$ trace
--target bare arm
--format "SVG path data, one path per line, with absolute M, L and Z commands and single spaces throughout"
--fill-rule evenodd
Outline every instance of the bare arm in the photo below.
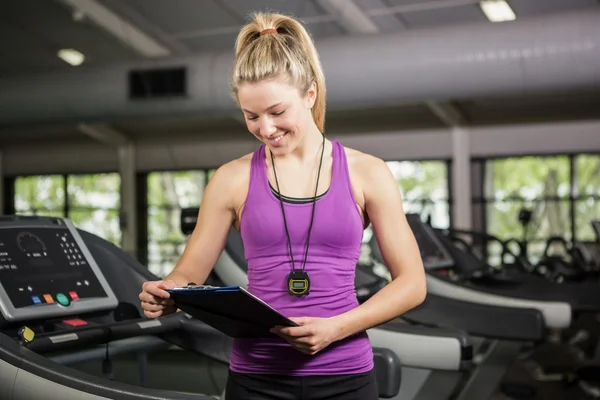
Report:
M 338 326 L 338 340 L 381 324 L 397 317 L 423 302 L 426 295 L 426 282 L 424 268 L 417 243 L 404 214 L 400 192 L 391 171 L 383 161 L 369 156 L 363 156 L 367 158 L 360 168 L 360 180 L 364 195 L 365 207 L 371 221 L 376 239 L 392 278 L 390 283 L 357 308 L 334 318 Z
M 243 171 L 243 162 L 237 160 L 223 166 L 216 171 L 206 187 L 200 207 L 197 222 L 180 259 L 171 273 L 162 280 L 145 282 L 142 286 L 142 291 L 139 296 L 146 316 L 153 318 L 175 311 L 173 307 L 173 303 L 165 289 L 186 285 L 190 282 L 201 284 L 205 282 L 213 267 L 224 248 L 229 230 L 236 216 L 237 188 L 244 176 Z
M 163 280 L 172 280 L 178 285 L 186 285 L 189 281 L 201 284 L 205 282 L 224 247 L 228 232 L 235 218 L 235 210 L 233 198 L 235 192 L 232 187 L 231 166 L 224 166 L 216 171 L 206 187 L 200 207 L 197 222 L 180 259 L 171 273 L 166 276 Z

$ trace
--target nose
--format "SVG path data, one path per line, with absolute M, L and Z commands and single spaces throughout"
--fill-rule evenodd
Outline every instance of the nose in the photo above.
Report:
M 260 131 L 262 135 L 267 136 L 271 136 L 277 132 L 277 129 L 270 118 L 266 117 L 262 118 L 261 117 Z

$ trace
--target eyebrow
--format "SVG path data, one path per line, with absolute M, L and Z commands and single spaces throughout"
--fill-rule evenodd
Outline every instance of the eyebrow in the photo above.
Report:
M 270 110 L 282 104 L 282 102 L 278 102 L 280 103 L 277 103 L 268 107 L 267 110 Z M 245 112 L 249 113 L 254 114 L 254 113 L 248 110 L 244 109 L 241 109 Z

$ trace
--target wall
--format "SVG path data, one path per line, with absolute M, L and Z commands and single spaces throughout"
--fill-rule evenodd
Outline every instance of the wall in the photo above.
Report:
M 483 157 L 528 154 L 549 154 L 567 152 L 600 152 L 600 121 L 582 121 L 565 123 L 473 127 L 467 128 L 471 157 Z M 7 176 L 28 174 L 94 172 L 118 171 L 118 156 L 116 148 L 104 144 L 87 142 L 63 144 L 59 143 L 21 146 L 7 146 L 2 149 L 3 173 Z M 138 171 L 212 168 L 254 150 L 259 143 L 248 134 L 248 139 L 215 141 L 187 140 L 167 138 L 151 142 L 140 142 L 136 144 L 136 167 Z M 369 133 L 331 136 L 347 146 L 390 160 L 447 159 L 453 156 L 452 132 L 448 129 L 418 131 Z

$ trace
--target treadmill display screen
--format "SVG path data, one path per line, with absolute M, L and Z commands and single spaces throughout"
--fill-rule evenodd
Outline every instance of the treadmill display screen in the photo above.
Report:
M 412 230 L 420 250 L 422 259 L 425 269 L 431 270 L 435 269 L 450 268 L 454 266 L 454 261 L 449 253 L 439 241 L 434 233 L 429 226 L 425 225 L 421 220 L 419 215 L 415 214 L 406 214 L 407 220 Z
M 67 227 L 52 227 L 38 227 L 8 228 L 0 229 L 0 282 L 10 302 L 16 309 L 33 306 L 56 303 L 66 306 L 81 299 L 107 297 L 107 295 L 90 266 L 90 262 Z

